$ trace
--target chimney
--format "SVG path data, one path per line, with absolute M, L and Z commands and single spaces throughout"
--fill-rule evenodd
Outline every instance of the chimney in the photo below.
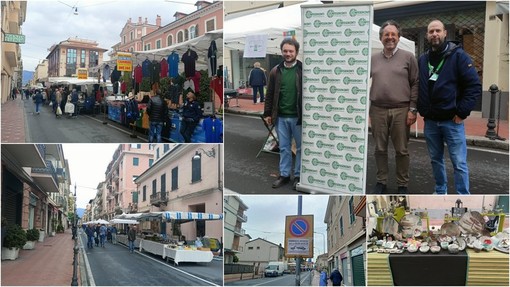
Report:
M 139 17 L 138 22 L 138 24 L 141 24 L 142 22 L 142 17 Z
M 161 16 L 159 15 L 157 15 L 156 22 L 156 26 L 161 27 Z

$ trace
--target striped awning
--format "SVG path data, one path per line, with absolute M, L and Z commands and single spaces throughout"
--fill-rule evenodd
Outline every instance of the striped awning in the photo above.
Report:
M 138 220 L 143 221 L 152 221 L 154 220 L 159 221 L 163 221 L 168 222 L 173 220 L 183 222 L 197 220 L 219 220 L 223 219 L 223 215 L 221 214 L 204 213 L 194 212 L 169 211 L 168 211 L 162 212 L 155 212 L 145 213 L 141 215 Z

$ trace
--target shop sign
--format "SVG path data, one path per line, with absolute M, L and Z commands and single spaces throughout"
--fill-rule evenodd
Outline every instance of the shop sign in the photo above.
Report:
M 132 55 L 131 53 L 119 52 L 117 54 L 117 70 L 120 71 L 132 71 Z
M 12 43 L 23 44 L 25 43 L 25 35 L 19 34 L 10 34 L 6 33 L 5 35 L 4 33 L 4 42 Z
M 88 77 L 88 70 L 85 68 L 78 68 L 77 71 L 77 78 L 80 79 L 87 79 Z

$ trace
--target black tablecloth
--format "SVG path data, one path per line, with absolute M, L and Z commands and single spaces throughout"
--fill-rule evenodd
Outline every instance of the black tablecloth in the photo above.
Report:
M 395 286 L 424 286 L 429 285 L 450 286 L 454 285 L 463 287 L 466 283 L 468 257 L 466 251 L 459 252 L 458 254 L 449 254 L 448 251 L 442 250 L 437 255 L 430 252 L 424 254 L 418 251 L 414 253 L 405 252 L 401 254 L 389 254 L 389 262 Z

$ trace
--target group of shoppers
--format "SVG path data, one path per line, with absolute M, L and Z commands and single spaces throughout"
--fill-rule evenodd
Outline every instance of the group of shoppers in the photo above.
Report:
M 458 41 L 446 41 L 447 31 L 443 22 L 435 19 L 428 24 L 426 37 L 430 47 L 417 61 L 413 54 L 397 47 L 402 33 L 400 25 L 392 19 L 380 25 L 379 38 L 383 46 L 383 51 L 372 55 L 371 62 L 370 118 L 372 134 L 375 144 L 375 156 L 377 171 L 375 193 L 380 194 L 388 193 L 388 147 L 390 139 L 395 150 L 397 193 L 406 194 L 408 189 L 410 162 L 408 146 L 410 127 L 417 119 L 418 114 L 424 118 L 424 134 L 431 162 L 433 175 L 435 180 L 434 193 L 447 194 L 447 178 L 444 157 L 444 145 L 448 145 L 448 151 L 453 165 L 455 188 L 459 194 L 469 194 L 469 176 L 464 121 L 470 114 L 482 93 L 480 80 L 472 60 L 462 48 Z M 297 58 L 299 51 L 299 44 L 295 39 L 285 38 L 280 45 L 283 61 L 270 70 L 264 109 L 264 119 L 270 126 L 274 125 L 278 136 L 280 153 L 279 176 L 271 187 L 278 188 L 290 182 L 292 174 L 294 190 L 300 179 L 302 120 L 302 73 L 303 65 Z M 294 169 L 292 170 L 292 153 L 291 146 L 293 138 L 296 144 Z

